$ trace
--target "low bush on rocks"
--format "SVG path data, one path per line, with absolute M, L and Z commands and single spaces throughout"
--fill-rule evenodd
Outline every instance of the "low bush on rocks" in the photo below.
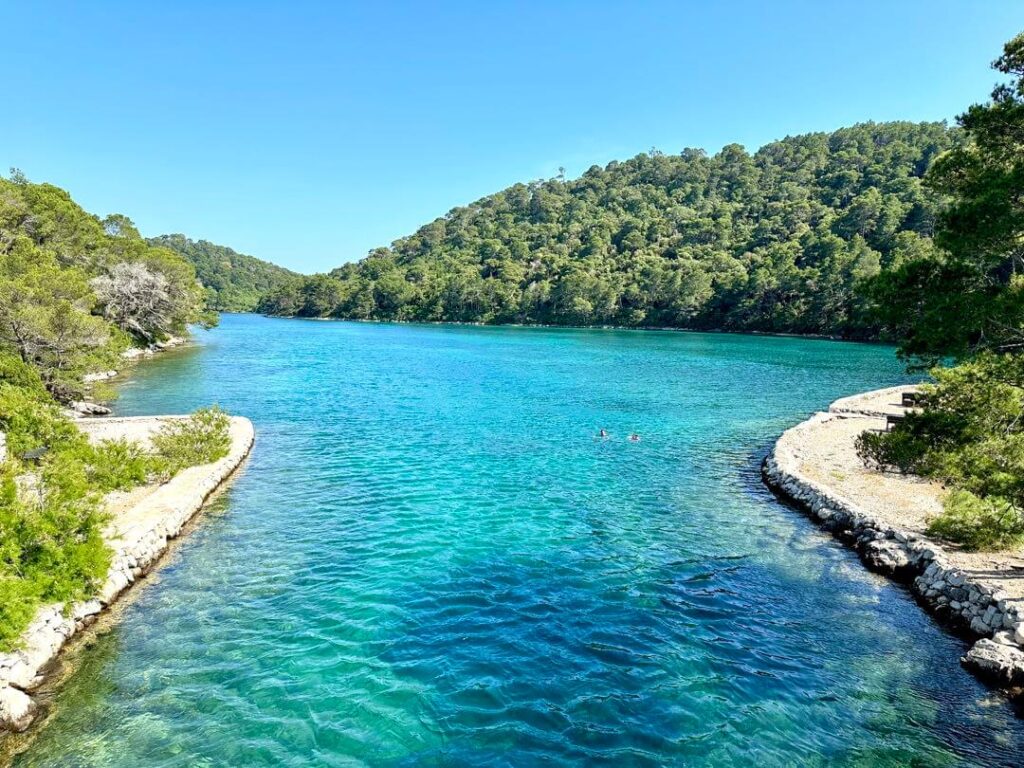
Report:
M 962 544 L 967 550 L 989 550 L 1010 548 L 1024 543 L 1024 516 L 1019 508 L 1004 499 L 997 497 L 980 498 L 969 491 L 957 490 L 952 492 L 946 501 L 943 513 L 931 521 L 928 529 L 928 533 Z
M 146 453 L 139 444 L 128 440 L 104 440 L 97 446 L 88 445 L 81 458 L 85 466 L 90 481 L 99 490 L 105 493 L 120 490 L 125 491 L 151 481 L 160 474 L 162 465 L 158 459 Z
M 188 467 L 217 461 L 228 454 L 231 443 L 229 431 L 230 418 L 221 410 L 215 406 L 197 411 L 188 418 L 166 423 L 152 439 L 154 450 L 160 462 L 160 474 L 167 478 Z

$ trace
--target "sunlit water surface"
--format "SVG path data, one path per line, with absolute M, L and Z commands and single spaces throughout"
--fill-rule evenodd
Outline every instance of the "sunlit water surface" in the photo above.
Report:
M 255 421 L 259 439 L 245 470 L 129 607 L 118 628 L 102 636 L 57 698 L 55 715 L 17 762 L 18 766 L 762 765 L 889 765 L 1018 764 L 1024 731 L 1011 709 L 958 667 L 964 645 L 935 626 L 901 589 L 866 573 L 853 556 L 766 492 L 758 482 L 758 462 L 779 432 L 839 396 L 903 380 L 889 348 L 805 340 L 677 333 L 399 326 L 226 317 L 199 345 L 146 362 L 133 371 L 116 408 L 123 414 L 182 412 L 214 401 Z

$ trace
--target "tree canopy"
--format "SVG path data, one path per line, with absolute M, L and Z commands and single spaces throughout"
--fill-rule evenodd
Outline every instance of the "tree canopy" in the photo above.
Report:
M 206 303 L 209 308 L 217 311 L 240 312 L 253 311 L 257 307 L 262 296 L 299 277 L 297 273 L 276 265 L 203 240 L 192 240 L 181 234 L 171 234 L 147 239 L 150 245 L 169 249 L 180 255 L 194 267 L 196 274 L 206 291 Z
M 828 334 L 855 337 L 873 337 L 880 327 L 869 315 L 862 284 L 876 275 L 932 256 L 932 236 L 943 193 L 925 186 L 922 179 L 936 156 L 959 145 L 959 132 L 939 123 L 894 122 L 791 137 L 764 146 L 753 155 L 734 143 L 712 156 L 693 148 L 672 156 L 653 151 L 627 161 L 592 167 L 576 180 L 554 179 L 516 185 L 453 211 L 390 245 L 329 273 L 287 282 L 265 295 L 259 310 L 271 314 L 397 320 L 685 327 Z
M 37 370 L 49 391 L 63 401 L 70 400 L 80 392 L 83 373 L 110 366 L 119 350 L 132 343 L 149 343 L 172 334 L 184 333 L 189 323 L 210 323 L 214 319 L 203 309 L 203 293 L 192 266 L 173 251 L 146 243 L 126 216 L 115 214 L 102 219 L 81 209 L 66 191 L 52 185 L 31 183 L 15 170 L 9 179 L 0 178 L 0 353 L 12 353 Z
M 858 441 L 859 451 L 868 462 L 879 467 L 935 477 L 953 490 L 945 501 L 943 514 L 931 521 L 930 531 L 972 549 L 1018 547 L 1024 540 L 1024 34 L 1009 41 L 993 66 L 1012 81 L 997 85 L 988 103 L 972 105 L 958 120 L 965 140 L 937 159 L 926 176 L 926 186 L 949 198 L 938 218 L 934 240 L 938 248 L 928 257 L 905 263 L 875 278 L 868 287 L 878 315 L 900 338 L 902 355 L 920 365 L 954 359 L 958 365 L 931 370 L 935 383 L 922 387 L 923 406 L 887 432 L 865 432 Z
M 957 119 L 965 140 L 937 159 L 926 177 L 926 185 L 952 201 L 940 214 L 935 240 L 939 249 L 929 258 L 902 265 L 876 282 L 872 289 L 882 320 L 900 340 L 903 354 L 933 363 L 946 355 L 961 358 L 981 350 L 1018 351 L 1024 348 L 1024 34 L 1011 40 L 993 66 L 1012 81 L 996 86 L 988 103 L 973 105 Z

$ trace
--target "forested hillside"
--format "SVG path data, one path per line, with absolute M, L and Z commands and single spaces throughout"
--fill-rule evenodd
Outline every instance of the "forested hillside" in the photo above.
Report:
M 191 265 L 171 250 L 147 244 L 127 217 L 116 214 L 101 219 L 78 206 L 66 191 L 49 184 L 33 184 L 15 170 L 9 179 L 0 178 L 0 360 L 11 354 L 35 369 L 51 394 L 66 402 L 80 393 L 82 374 L 108 367 L 119 351 L 131 344 L 148 344 L 172 334 L 184 333 L 188 323 L 215 321 L 203 309 L 203 293 Z M 0 430 L 8 415 L 0 411 Z
M 207 304 L 211 309 L 233 312 L 251 311 L 256 308 L 261 297 L 300 276 L 294 272 L 262 260 L 204 240 L 194 241 L 180 234 L 171 234 L 147 239 L 151 245 L 168 248 L 183 256 L 195 269 L 197 276 L 207 292 Z
M 713 156 L 691 148 L 676 156 L 653 152 L 588 170 L 580 178 L 519 184 L 449 213 L 411 235 L 331 273 L 288 283 L 266 295 L 259 309 L 270 314 L 406 320 L 662 326 L 873 336 L 879 329 L 865 318 L 861 281 L 906 262 L 932 254 L 931 236 L 941 200 L 921 183 L 932 159 L 955 144 L 958 134 L 941 123 L 884 123 L 867 123 L 829 133 L 813 133 L 772 142 L 751 155 L 738 145 L 729 145 Z

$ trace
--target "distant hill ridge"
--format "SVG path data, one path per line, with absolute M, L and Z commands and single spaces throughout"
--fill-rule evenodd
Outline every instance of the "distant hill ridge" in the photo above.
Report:
M 149 244 L 170 249 L 183 257 L 193 265 L 197 276 L 207 292 L 207 306 L 213 310 L 242 312 L 255 310 L 261 297 L 301 277 L 298 273 L 252 256 L 239 253 L 228 247 L 215 244 L 205 240 L 193 240 L 181 234 L 170 234 L 146 239 Z
M 868 318 L 864 281 L 903 262 L 929 257 L 934 251 L 931 236 L 942 199 L 922 182 L 932 160 L 961 141 L 959 131 L 941 123 L 863 123 L 829 133 L 810 133 L 771 142 L 752 154 L 734 143 L 712 156 L 696 148 L 672 156 L 655 151 L 602 167 L 593 166 L 577 179 L 558 178 L 517 184 L 448 213 L 396 242 L 331 272 L 282 284 L 267 295 L 258 308 L 268 314 L 395 320 L 681 327 L 825 334 L 862 338 L 876 337 L 883 331 Z

